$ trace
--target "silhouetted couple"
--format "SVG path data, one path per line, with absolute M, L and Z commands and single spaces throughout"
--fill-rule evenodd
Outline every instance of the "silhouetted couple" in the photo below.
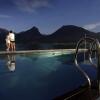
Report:
M 6 37 L 6 48 L 7 46 L 6 50 L 8 51 L 12 50 L 10 51 L 15 51 L 15 34 L 11 31 L 9 31 Z

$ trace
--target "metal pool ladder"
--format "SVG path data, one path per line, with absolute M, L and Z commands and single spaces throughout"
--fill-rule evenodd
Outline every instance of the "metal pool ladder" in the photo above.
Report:
M 97 83 L 98 91 L 97 89 L 98 93 L 98 96 L 100 96 L 100 44 L 98 40 L 94 38 L 88 37 L 83 37 L 85 38 L 81 38 L 78 42 L 76 48 L 75 56 L 75 60 L 74 61 L 77 68 L 83 75 L 86 79 L 88 83 L 89 88 L 91 88 L 91 82 L 90 78 L 87 74 L 81 67 L 78 62 L 78 60 L 79 48 L 82 43 L 87 41 L 88 43 L 89 41 L 90 46 L 87 50 L 86 48 L 84 49 L 86 53 L 87 51 L 89 54 L 88 60 L 92 63 L 92 67 L 93 65 L 93 63 L 91 59 L 92 59 L 91 56 L 93 50 L 93 46 L 96 45 L 95 48 L 96 46 L 95 51 L 97 54 L 97 68 L 96 66 L 97 70 Z

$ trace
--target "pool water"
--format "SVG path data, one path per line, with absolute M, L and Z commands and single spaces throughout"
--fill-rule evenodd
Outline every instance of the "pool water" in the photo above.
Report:
M 0 99 L 3 100 L 8 100 L 6 99 L 13 100 L 51 100 L 58 96 L 60 96 L 71 91 L 72 91 L 85 84 L 87 81 L 84 77 L 79 71 L 74 64 L 74 54 L 64 54 L 58 53 L 54 52 L 56 53 L 49 53 L 29 54 L 5 55 L 1 55 L 0 58 Z M 88 73 L 90 74 L 91 78 L 92 78 L 96 77 L 94 76 L 96 72 L 93 68 L 85 67 L 85 71 L 89 69 Z

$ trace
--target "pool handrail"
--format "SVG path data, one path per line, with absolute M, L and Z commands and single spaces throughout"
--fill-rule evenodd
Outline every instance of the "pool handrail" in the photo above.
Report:
M 97 77 L 98 81 L 97 79 L 98 87 L 98 92 L 100 95 L 100 44 L 98 40 L 98 39 L 93 38 L 89 37 L 85 37 L 81 38 L 78 42 L 76 48 L 75 58 L 74 62 L 75 60 L 75 64 L 78 69 L 84 76 L 87 80 L 88 82 L 89 87 L 91 88 L 91 82 L 90 78 L 87 74 L 80 66 L 78 63 L 77 58 L 78 53 L 80 44 L 84 41 L 89 40 L 87 41 L 94 42 L 96 44 L 97 56 Z

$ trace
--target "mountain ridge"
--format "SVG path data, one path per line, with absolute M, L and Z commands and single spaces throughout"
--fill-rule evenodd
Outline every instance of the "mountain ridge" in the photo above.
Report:
M 100 39 L 99 37 L 100 37 L 99 33 L 92 32 L 81 27 L 73 25 L 64 25 L 58 29 L 54 32 L 48 35 L 45 35 L 41 34 L 41 33 L 37 27 L 35 27 L 35 26 L 25 31 L 20 32 L 17 34 L 16 35 L 16 43 L 65 43 L 72 42 L 76 42 L 82 37 L 84 37 L 85 33 L 88 37 L 89 36 Z M 0 29 L 0 41 L 1 39 L 3 43 L 5 39 L 4 40 L 6 33 L 7 35 L 8 30 L 1 28 Z

